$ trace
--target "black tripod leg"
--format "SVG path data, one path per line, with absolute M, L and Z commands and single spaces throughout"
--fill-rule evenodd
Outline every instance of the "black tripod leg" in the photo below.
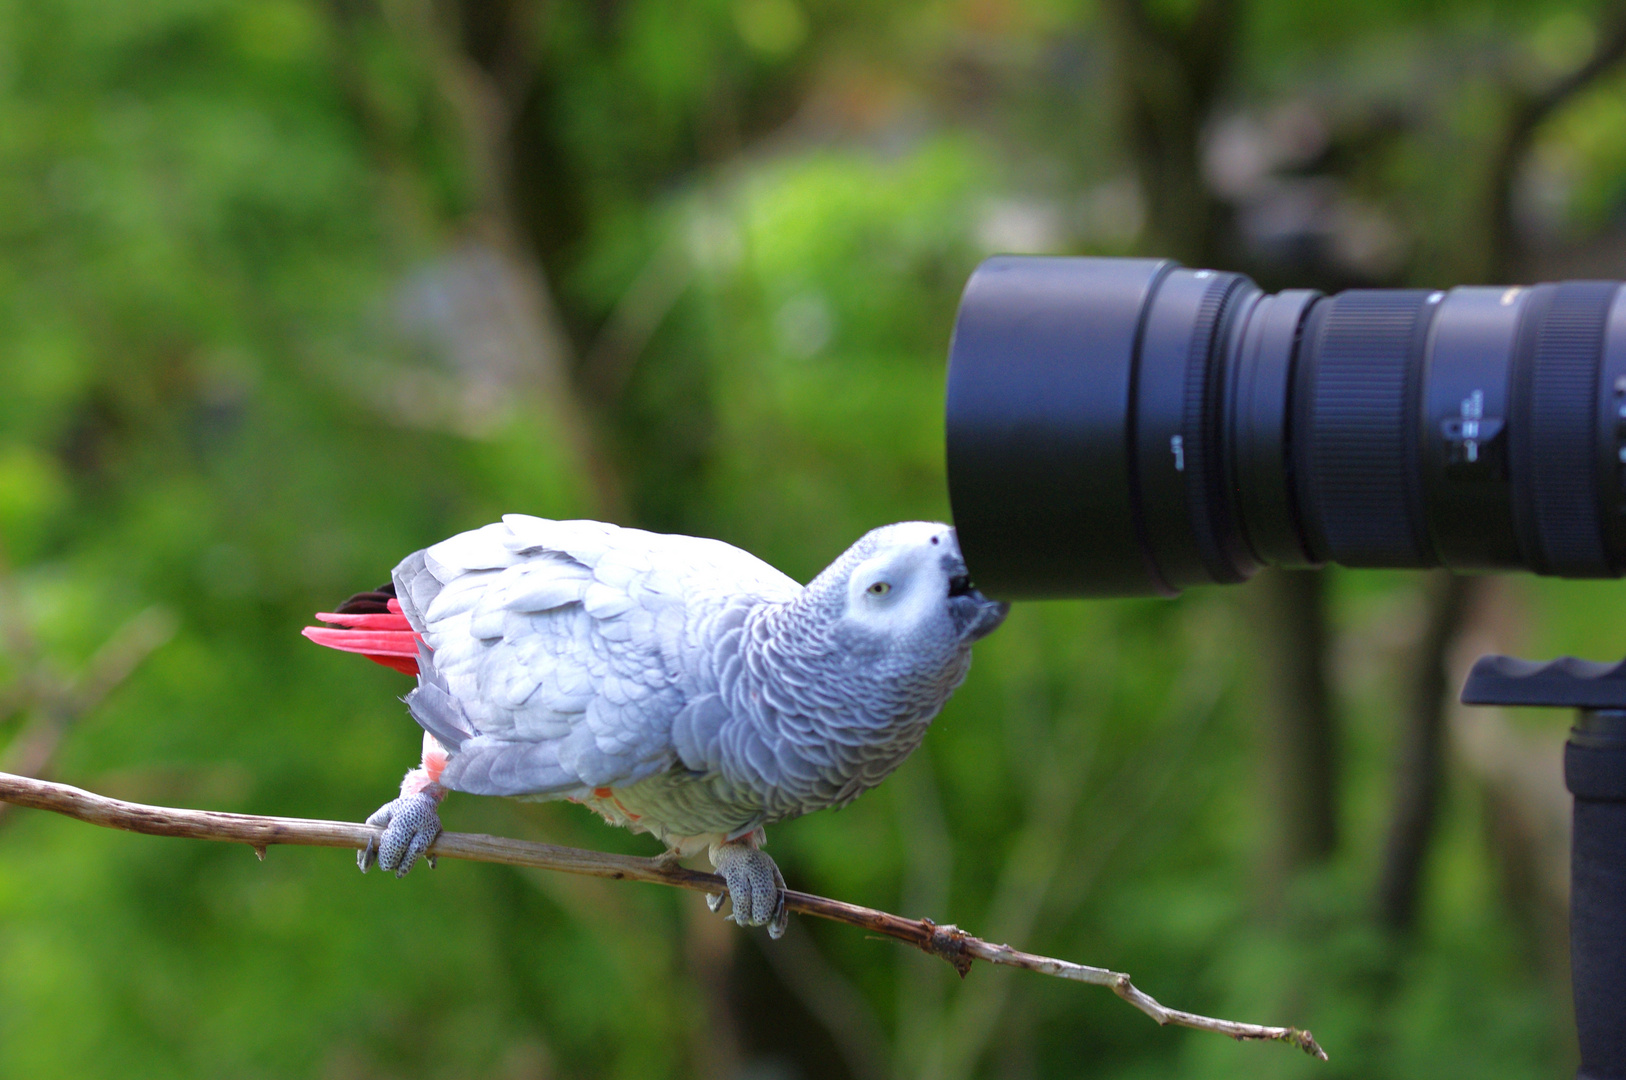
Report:
M 1626 712 L 1583 710 L 1566 750 L 1566 783 L 1575 798 L 1572 850 L 1571 943 L 1574 1001 L 1581 1060 L 1579 1080 L 1626 1080 Z

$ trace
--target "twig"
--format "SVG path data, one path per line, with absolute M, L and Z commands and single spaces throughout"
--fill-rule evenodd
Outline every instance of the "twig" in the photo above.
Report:
M 1325 1061 L 1326 1055 L 1307 1030 L 1239 1023 L 1166 1008 L 1134 986 L 1127 974 L 1022 952 L 1005 945 L 988 943 L 951 925 L 907 917 L 787 889 L 785 902 L 790 910 L 851 925 L 910 944 L 951 964 L 964 977 L 977 959 L 1108 988 L 1159 1023 L 1217 1032 L 1239 1040 L 1264 1040 L 1290 1043 Z M 91 824 L 148 834 L 245 843 L 263 860 L 267 847 L 280 844 L 361 849 L 379 834 L 373 827 L 356 823 L 252 815 L 152 806 L 109 798 L 66 785 L 0 772 L 0 802 L 60 813 Z M 618 855 L 480 834 L 442 833 L 428 851 L 433 856 L 538 868 L 604 878 L 650 882 L 713 894 L 726 890 L 721 877 L 652 859 Z
M 22 615 L 22 608 L 5 545 L 0 541 L 0 654 L 6 654 L 13 669 L 12 681 L 0 689 L 0 724 L 30 705 L 38 693 L 38 644 L 31 627 Z
M 694 278 L 694 269 L 677 238 L 673 236 L 659 246 L 627 288 L 589 348 L 581 365 L 581 380 L 604 407 L 616 402 L 626 390 L 641 354 L 687 290 Z
M 19 707 L 36 709 L 37 715 L 23 727 L 0 756 L 0 768 L 36 778 L 45 775 L 70 728 L 95 709 L 119 687 L 151 653 L 171 640 L 178 626 L 174 616 L 161 607 L 151 607 L 137 614 L 113 632 L 78 674 L 68 678 L 51 678 L 36 673 L 28 695 L 19 699 Z M 11 807 L 0 801 L 0 821 Z M 42 672 L 45 666 L 36 661 L 34 666 Z M 0 706 L 0 720 L 7 714 Z

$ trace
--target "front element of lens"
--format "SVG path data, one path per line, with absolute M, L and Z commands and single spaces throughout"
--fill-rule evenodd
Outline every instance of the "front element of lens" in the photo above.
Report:
M 1147 260 L 1000 257 L 984 262 L 966 288 L 951 350 L 948 401 L 949 483 L 962 548 L 981 588 L 1005 597 L 1169 594 L 1194 584 L 1240 581 L 1265 564 L 1516 569 L 1576 577 L 1619 576 L 1626 558 L 1622 449 L 1626 434 L 1626 296 L 1616 282 L 1571 282 L 1527 288 L 1460 288 L 1449 291 L 1353 290 L 1329 298 L 1303 289 L 1265 296 L 1245 277 Z

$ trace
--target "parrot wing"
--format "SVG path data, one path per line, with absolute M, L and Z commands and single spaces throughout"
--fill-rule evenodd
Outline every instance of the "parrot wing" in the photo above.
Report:
M 440 782 L 455 790 L 492 795 L 571 794 L 633 783 L 675 764 L 672 720 L 712 683 L 705 627 L 708 615 L 745 601 L 770 602 L 793 598 L 801 586 L 759 559 L 719 541 L 656 534 L 589 521 L 555 521 L 510 514 L 502 522 L 461 534 L 406 558 L 392 574 L 401 609 L 424 644 L 417 657 L 421 684 L 406 700 L 416 720 L 452 752 Z

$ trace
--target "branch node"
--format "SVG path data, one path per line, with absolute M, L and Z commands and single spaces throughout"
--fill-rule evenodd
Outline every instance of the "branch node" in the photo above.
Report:
M 258 860 L 262 862 L 265 860 L 267 852 L 267 846 L 259 844 L 252 844 L 251 847 Z
M 966 933 L 953 924 L 937 925 L 932 920 L 923 918 L 920 922 L 927 931 L 927 939 L 923 950 L 948 962 L 964 979 L 973 967 L 973 959 L 966 953 L 965 946 Z

